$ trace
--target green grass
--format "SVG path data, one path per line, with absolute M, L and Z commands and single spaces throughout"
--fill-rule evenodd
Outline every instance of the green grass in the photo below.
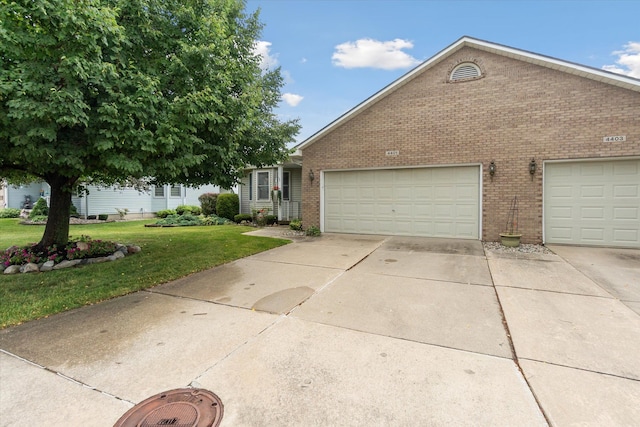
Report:
M 155 222 L 154 220 L 84 225 L 71 225 L 70 235 L 76 237 L 87 235 L 94 239 L 108 240 L 139 245 L 143 251 L 114 262 L 89 265 L 50 272 L 8 275 L 0 274 L 0 329 L 67 310 L 151 287 L 240 258 L 286 244 L 288 240 L 242 235 L 253 228 L 233 225 L 226 226 L 147 228 L 143 224 Z M 13 245 L 20 246 L 39 241 L 44 231 L 44 226 L 20 225 L 18 219 L 0 219 L 0 245 L 1 251 Z

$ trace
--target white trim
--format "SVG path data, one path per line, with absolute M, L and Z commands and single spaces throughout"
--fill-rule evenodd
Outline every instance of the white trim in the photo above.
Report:
M 469 47 L 512 58 L 587 78 L 640 92 L 640 80 L 630 77 L 542 55 L 465 36 L 448 47 L 437 53 L 432 57 L 382 89 L 324 127 L 295 147 L 297 152 L 309 146 L 330 132 L 393 91 L 407 83 L 415 77 L 433 66 L 443 59 L 464 47 Z
M 542 177 L 542 241 L 543 245 L 546 244 L 546 225 L 545 223 L 546 219 L 545 210 L 546 166 L 547 164 L 568 163 L 598 162 L 631 160 L 639 160 L 640 156 L 616 156 L 614 157 L 599 157 L 595 158 L 591 157 L 587 158 L 554 159 L 547 160 L 543 160 Z

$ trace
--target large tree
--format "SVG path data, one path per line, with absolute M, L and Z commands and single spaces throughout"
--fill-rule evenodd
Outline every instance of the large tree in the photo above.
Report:
M 298 131 L 297 121 L 279 121 L 273 111 L 280 99 L 282 80 L 278 69 L 263 73 L 254 47 L 262 29 L 257 14 L 246 15 L 244 0 L 19 0 L 1 2 L 0 10 L 0 177 L 15 182 L 41 178 L 51 186 L 51 203 L 48 221 L 40 245 L 64 244 L 68 241 L 70 205 L 73 189 L 84 180 L 108 184 L 149 176 L 155 184 L 179 183 L 193 186 L 210 183 L 229 186 L 235 183 L 246 163 L 258 166 L 277 163 L 287 155 L 286 147 Z

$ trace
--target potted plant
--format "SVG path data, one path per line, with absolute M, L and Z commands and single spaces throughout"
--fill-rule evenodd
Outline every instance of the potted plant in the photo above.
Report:
M 509 247 L 517 247 L 520 245 L 520 241 L 521 235 L 518 231 L 518 203 L 517 196 L 515 196 L 512 201 L 508 216 L 506 227 L 504 232 L 500 233 L 501 241 L 501 245 Z

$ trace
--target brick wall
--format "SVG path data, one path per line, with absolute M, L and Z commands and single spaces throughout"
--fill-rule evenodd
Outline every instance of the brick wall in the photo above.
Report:
M 504 229 L 511 200 L 517 194 L 519 202 L 519 226 L 523 242 L 542 242 L 542 166 L 544 160 L 636 156 L 640 155 L 640 93 L 469 47 L 465 47 L 445 58 L 303 150 L 304 167 L 302 216 L 306 225 L 320 224 L 320 172 L 324 170 L 481 163 L 483 167 L 482 210 L 483 240 L 497 240 Z M 474 60 L 483 71 L 484 77 L 467 82 L 447 83 L 448 72 L 462 60 Z M 621 143 L 602 143 L 603 136 L 626 135 L 628 141 Z M 527 166 L 533 157 L 539 167 L 532 179 Z M 498 173 L 490 180 L 487 166 L 494 159 Z M 386 157 L 386 150 L 399 150 L 400 156 Z M 313 169 L 316 179 L 308 180 L 308 169 Z

